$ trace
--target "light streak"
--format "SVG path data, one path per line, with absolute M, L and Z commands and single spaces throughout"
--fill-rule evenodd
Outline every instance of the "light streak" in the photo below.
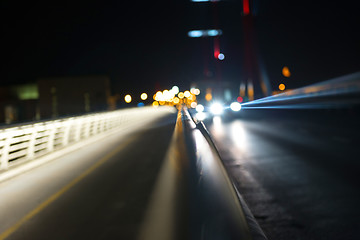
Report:
M 243 109 L 307 109 L 305 108 L 314 109 L 337 108 L 351 105 L 360 104 L 360 72 L 337 78 L 305 87 L 293 90 L 276 95 L 267 97 L 242 104 Z

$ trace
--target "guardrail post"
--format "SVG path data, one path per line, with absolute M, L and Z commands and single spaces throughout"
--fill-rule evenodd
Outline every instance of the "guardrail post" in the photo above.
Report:
M 64 128 L 63 132 L 64 136 L 63 134 L 62 146 L 66 146 L 67 145 L 69 141 L 69 137 L 70 133 L 71 123 L 73 123 L 73 121 L 69 120 L 71 121 L 62 122 L 63 128 Z
M 0 170 L 4 170 L 8 168 L 8 161 L 9 151 L 11 140 L 13 136 L 8 133 L 8 137 L 7 135 L 6 137 L 2 151 L 1 160 Z
M 89 117 L 87 117 L 84 122 L 85 127 L 84 128 L 84 135 L 83 135 L 85 139 L 89 137 L 90 136 L 90 132 L 91 120 L 90 121 Z
M 37 133 L 37 129 L 34 127 L 32 127 L 31 130 L 31 134 L 28 146 L 27 158 L 29 159 L 33 158 L 35 154 L 34 152 L 35 146 L 35 142 Z
M 81 127 L 83 123 L 83 119 L 82 119 L 79 118 L 75 120 L 74 124 L 76 127 L 76 131 L 74 139 L 75 139 L 75 142 L 78 142 L 80 139 L 81 135 L 81 131 L 82 127 Z
M 104 122 L 104 117 L 101 117 L 99 120 L 99 133 L 105 132 L 104 131 L 104 124 L 105 120 Z
M 96 135 L 98 133 L 99 121 L 100 121 L 98 116 L 96 116 L 96 117 L 93 121 L 93 126 L 92 124 L 93 130 L 93 135 Z
M 54 147 L 54 140 L 56 128 L 55 127 L 55 123 L 52 123 L 48 125 L 49 128 L 50 126 L 48 138 L 47 151 L 49 152 L 53 151 Z

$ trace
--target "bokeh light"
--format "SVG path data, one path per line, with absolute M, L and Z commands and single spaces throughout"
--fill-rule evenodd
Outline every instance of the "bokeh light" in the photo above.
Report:
M 156 94 L 155 99 L 157 101 L 163 101 L 164 97 L 163 99 L 163 93 L 160 91 L 159 90 Z
M 207 93 L 205 96 L 206 101 L 211 101 L 212 99 L 212 94 L 211 93 Z
M 283 84 L 279 84 L 279 90 L 283 91 L 284 89 L 285 91 L 285 85 Z
M 196 107 L 196 111 L 199 112 L 203 112 L 204 110 L 204 106 L 200 104 L 199 103 Z
M 220 53 L 218 56 L 219 61 L 220 60 L 224 60 L 225 56 L 224 54 Z
M 191 102 L 190 106 L 192 107 L 190 108 L 196 108 L 197 104 L 196 102 Z
M 179 87 L 177 86 L 173 86 L 171 90 L 175 95 L 179 93 Z
M 170 100 L 172 97 L 172 95 L 169 90 L 164 90 L 162 94 L 163 94 L 163 100 L 166 101 L 170 101 Z
M 149 96 L 145 93 L 142 93 L 140 97 L 141 97 L 142 100 L 146 100 L 148 97 Z
M 210 111 L 215 115 L 219 115 L 222 114 L 224 109 L 222 105 L 221 104 L 216 102 L 217 103 L 213 103 L 210 107 Z
M 130 103 L 132 100 L 132 99 L 131 95 L 127 94 L 129 95 L 126 95 L 124 99 L 126 103 Z
M 156 101 L 155 100 L 152 104 L 153 107 L 158 107 L 159 105 L 160 104 Z
M 241 104 L 238 102 L 235 102 L 231 103 L 230 107 L 232 111 L 240 111 L 241 109 Z
M 284 66 L 282 70 L 282 72 L 283 76 L 288 77 L 292 76 L 291 75 L 291 73 L 288 67 L 286 66 Z

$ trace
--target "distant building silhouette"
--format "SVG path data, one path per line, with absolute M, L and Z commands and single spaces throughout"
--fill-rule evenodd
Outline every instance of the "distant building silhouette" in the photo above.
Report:
M 15 85 L 10 86 L 0 87 L 0 123 L 4 123 L 8 124 L 19 121 L 24 120 L 36 120 L 37 108 L 38 97 L 37 84 L 33 84 L 29 84 Z
M 108 100 L 110 96 L 110 82 L 108 77 L 104 76 L 79 76 L 77 77 L 68 77 L 46 78 L 39 79 L 37 83 L 39 91 L 39 105 L 41 118 L 54 118 L 54 117 L 71 115 L 90 112 L 108 110 Z
M 35 83 L 0 87 L 0 124 L 29 121 L 75 115 L 91 112 L 102 111 L 110 109 L 111 100 L 110 81 L 107 76 L 95 76 L 89 76 L 64 77 L 42 78 Z

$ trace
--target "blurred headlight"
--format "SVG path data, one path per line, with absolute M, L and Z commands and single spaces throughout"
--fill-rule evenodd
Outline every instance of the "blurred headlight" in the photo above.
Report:
M 220 115 L 222 114 L 224 109 L 223 110 L 223 106 L 219 103 L 213 103 L 215 104 L 211 105 L 210 110 L 212 114 L 216 115 Z
M 237 102 L 232 102 L 230 106 L 231 110 L 236 112 L 241 110 L 241 104 Z

